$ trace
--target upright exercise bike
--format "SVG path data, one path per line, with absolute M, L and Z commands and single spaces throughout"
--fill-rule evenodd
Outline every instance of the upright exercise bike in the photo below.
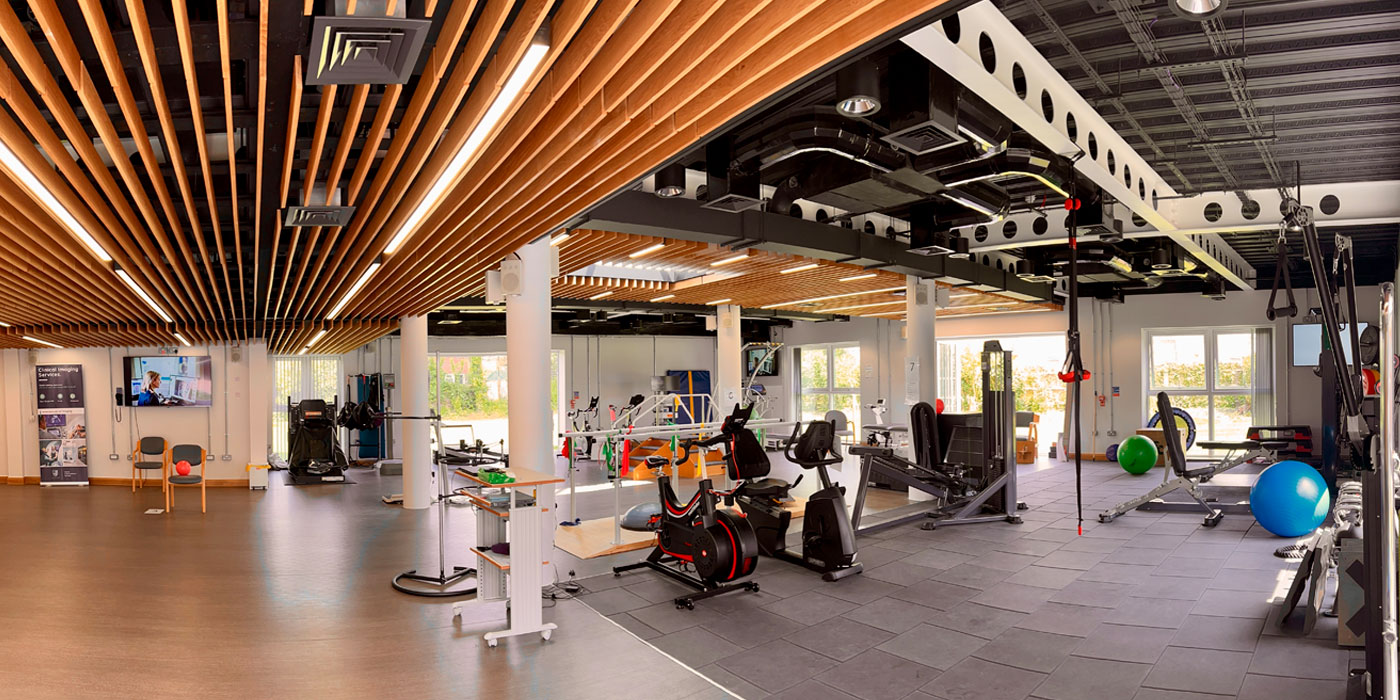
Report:
M 744 480 L 733 490 L 733 497 L 753 526 L 761 552 L 768 556 L 784 559 L 821 573 L 825 581 L 835 581 L 862 572 L 863 566 L 855 560 L 857 554 L 854 535 L 844 500 L 845 488 L 832 483 L 826 466 L 842 462 L 842 457 L 836 448 L 834 422 L 813 420 L 799 438 L 800 423 L 796 424 L 784 450 L 788 460 L 807 469 L 816 469 L 822 487 L 808 498 L 803 519 L 800 555 L 787 549 L 786 536 L 793 512 L 783 507 L 791 489 L 801 482 L 801 475 L 791 485 L 777 478 L 765 478 L 771 467 L 768 456 L 745 425 L 752 410 L 736 408 L 735 413 L 726 420 L 721 432 L 730 439 L 729 467 L 731 478 Z
M 647 465 L 658 472 L 657 479 L 661 508 L 652 514 L 646 528 L 656 530 L 656 545 L 645 561 L 613 568 L 615 575 L 620 576 L 623 572 L 643 568 L 651 569 L 700 592 L 673 599 L 677 608 L 694 609 L 694 601 L 740 590 L 759 591 L 759 585 L 752 581 L 736 581 L 755 571 L 759 548 L 752 528 L 746 519 L 728 511 L 717 509 L 717 496 L 710 479 L 702 479 L 694 496 L 687 502 L 680 502 L 671 486 L 671 477 L 664 472 L 666 457 L 647 457 Z M 682 453 L 676 459 L 677 464 L 686 463 L 692 446 L 707 447 L 724 442 L 728 437 L 722 433 L 706 441 L 687 440 L 681 444 Z M 695 570 L 695 576 L 682 570 L 687 564 Z

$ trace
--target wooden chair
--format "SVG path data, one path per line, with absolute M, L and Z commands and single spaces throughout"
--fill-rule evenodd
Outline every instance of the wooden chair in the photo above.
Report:
M 205 449 L 198 445 L 182 444 L 171 447 L 166 462 L 166 512 L 173 512 L 174 486 L 199 486 L 201 490 L 201 513 L 206 512 L 206 495 L 205 465 L 207 455 Z M 191 474 L 183 476 L 174 472 L 175 464 L 183 460 L 191 464 Z M 197 465 L 199 474 L 192 472 Z
M 165 490 L 164 476 L 167 470 L 168 446 L 165 439 L 157 437 L 141 437 L 131 455 L 132 465 L 132 492 L 139 487 L 144 487 L 145 471 L 160 470 L 162 477 L 162 490 Z
M 1034 463 L 1038 452 L 1038 427 L 1039 415 L 1033 412 L 1019 411 L 1016 414 L 1016 428 L 1023 428 L 1027 431 L 1024 436 L 1017 435 L 1016 442 L 1016 452 L 1017 462 L 1023 464 Z

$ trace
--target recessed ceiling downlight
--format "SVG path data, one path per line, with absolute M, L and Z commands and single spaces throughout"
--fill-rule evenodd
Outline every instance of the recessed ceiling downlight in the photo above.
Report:
M 876 66 L 868 60 L 861 60 L 839 71 L 837 75 L 837 112 L 848 117 L 869 117 L 878 112 L 882 106 L 879 97 L 879 80 Z
M 1204 21 L 1223 13 L 1228 5 L 1228 0 L 1168 0 L 1168 4 L 1173 13 L 1180 18 L 1193 21 Z

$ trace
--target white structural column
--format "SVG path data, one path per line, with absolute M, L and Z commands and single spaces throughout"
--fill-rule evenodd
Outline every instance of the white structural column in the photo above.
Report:
M 721 305 L 717 307 L 716 341 L 717 345 L 716 366 L 716 376 L 713 388 L 717 412 L 722 416 L 726 416 L 741 399 L 744 379 L 742 357 L 742 345 L 740 329 L 740 305 Z
M 14 349 L 0 350 L 0 421 L 0 458 L 4 458 L 7 466 L 0 474 L 11 484 L 23 483 L 25 459 L 24 441 L 23 436 L 28 427 L 27 413 L 24 409 L 23 373 L 26 368 L 24 360 L 26 351 Z
M 924 400 L 932 405 L 937 397 L 937 350 L 935 330 L 936 288 L 934 281 L 908 276 L 907 281 L 906 309 L 907 313 L 905 375 L 905 402 L 908 409 L 916 403 Z
M 506 297 L 508 414 L 508 446 L 511 465 L 549 474 L 555 474 L 554 441 L 550 400 L 551 362 L 550 308 L 551 304 L 550 249 L 547 236 L 518 249 L 520 281 L 515 294 L 508 292 Z M 536 498 L 543 511 L 541 526 L 545 561 L 552 555 L 554 525 L 559 521 L 554 509 L 554 485 L 545 485 L 536 490 Z
M 247 363 L 246 384 L 249 415 L 248 455 L 249 464 L 259 465 L 267 463 L 269 448 L 269 429 L 271 421 L 272 400 L 270 396 L 273 383 L 269 370 L 266 341 L 261 340 L 252 340 L 245 347 L 245 358 Z
M 400 335 L 400 362 L 399 387 L 401 394 L 401 410 L 405 416 L 427 416 L 429 411 L 429 383 L 427 339 L 427 316 L 401 318 Z M 427 420 L 401 420 L 398 424 L 403 444 L 403 507 L 407 509 L 423 509 L 430 506 L 432 500 L 431 425 Z

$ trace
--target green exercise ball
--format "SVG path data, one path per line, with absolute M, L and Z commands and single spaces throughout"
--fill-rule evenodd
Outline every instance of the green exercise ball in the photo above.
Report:
M 1148 472 L 1157 462 L 1159 454 L 1155 443 L 1147 437 L 1140 435 L 1135 435 L 1127 438 L 1119 445 L 1116 456 L 1118 462 L 1124 470 L 1131 474 L 1138 475 Z

